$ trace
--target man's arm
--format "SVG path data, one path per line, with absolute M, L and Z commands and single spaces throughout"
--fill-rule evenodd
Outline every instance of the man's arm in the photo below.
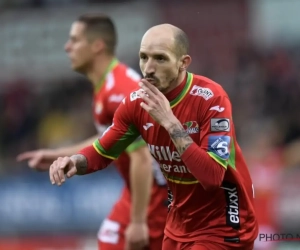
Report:
M 147 222 L 148 208 L 149 202 L 151 195 L 151 189 L 153 182 L 153 170 L 152 166 L 153 160 L 150 154 L 149 150 L 144 141 L 140 139 L 132 144 L 127 148 L 127 152 L 130 158 L 130 178 L 131 200 L 131 217 L 130 222 L 126 229 L 125 236 L 127 249 L 140 249 L 148 244 L 149 240 L 149 235 Z
M 224 177 L 225 172 L 225 168 L 221 166 L 209 156 L 206 151 L 199 147 L 192 139 L 184 129 L 179 121 L 174 119 L 166 128 L 176 148 L 180 154 L 183 161 L 187 167 L 195 177 L 201 184 L 205 190 L 216 188 L 220 187 Z
M 51 163 L 59 157 L 70 156 L 76 154 L 79 150 L 92 144 L 98 137 L 98 135 L 95 135 L 83 141 L 73 145 L 65 147 L 63 147 L 55 149 L 41 149 L 30 151 L 24 152 L 18 155 L 17 157 L 17 161 L 24 161 L 24 160 L 28 161 L 29 168 L 30 167 L 39 170 L 43 171 L 47 171 L 49 168 Z
M 146 223 L 147 219 L 147 210 L 149 203 L 151 191 L 151 187 L 153 182 L 153 173 L 152 162 L 153 160 L 150 154 L 149 150 L 144 141 L 140 139 L 140 140 L 134 143 L 136 145 L 130 145 L 127 151 L 130 158 L 130 173 L 131 203 L 131 223 Z M 143 143 L 143 145 L 139 147 L 136 147 L 137 143 Z M 130 147 L 135 147 L 135 148 L 130 149 Z
M 180 121 L 175 116 L 173 113 L 168 100 L 158 89 L 145 80 L 141 80 L 140 86 L 143 90 L 139 94 L 143 101 L 140 106 L 149 113 L 152 117 L 156 121 L 167 130 L 176 148 L 180 154 L 182 160 L 186 166 L 206 190 L 220 187 L 224 177 L 228 162 L 230 141 L 231 137 L 231 131 L 227 130 L 211 131 L 211 119 L 226 115 L 226 120 L 229 124 L 231 121 L 231 106 L 229 100 L 223 95 L 216 98 L 215 97 L 206 102 L 206 110 L 202 108 L 200 116 L 197 121 L 201 127 L 199 132 L 200 136 L 201 145 L 196 144 L 184 129 Z M 214 110 L 208 111 L 210 108 L 219 105 L 225 107 L 225 111 L 221 114 Z M 212 143 L 219 145 L 217 140 L 222 138 L 225 140 L 218 150 L 212 150 Z M 226 150 L 226 154 L 218 155 L 219 150 Z M 217 131 L 221 134 L 215 136 Z
M 131 122 L 129 111 L 133 110 L 132 106 L 128 107 L 126 101 L 123 101 L 115 112 L 112 125 L 107 128 L 100 139 L 96 139 L 93 144 L 82 149 L 75 155 L 70 157 L 66 157 L 65 161 L 61 160 L 57 160 L 50 166 L 50 178 L 52 183 L 57 183 L 55 180 L 55 175 L 60 176 L 62 170 L 69 178 L 76 174 L 88 174 L 106 168 L 113 160 L 117 159 L 122 152 L 134 141 L 140 136 L 139 132 Z
M 193 144 L 193 140 L 192 139 L 183 127 L 179 120 L 175 119 L 174 120 L 170 122 L 171 123 L 164 128 L 168 131 L 168 132 L 176 148 L 180 155 L 182 155 L 188 148 L 190 146 Z

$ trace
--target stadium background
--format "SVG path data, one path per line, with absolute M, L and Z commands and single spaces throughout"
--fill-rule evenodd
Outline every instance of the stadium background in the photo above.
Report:
M 150 26 L 166 22 L 177 25 L 186 31 L 190 39 L 193 61 L 190 71 L 207 76 L 222 84 L 231 97 L 238 140 L 246 157 L 256 190 L 256 205 L 261 226 L 260 235 L 279 233 L 300 235 L 300 194 L 299 190 L 300 134 L 299 96 L 300 92 L 300 47 L 299 17 L 300 1 L 292 0 L 219 0 L 212 1 L 190 0 L 162 0 L 158 1 L 144 0 L 115 1 L 111 0 L 0 0 L 0 215 L 0 250 L 23 250 L 62 249 L 83 250 L 96 249 L 96 234 L 101 221 L 119 196 L 122 181 L 113 167 L 93 175 L 74 178 L 61 187 L 52 187 L 48 179 L 48 173 L 37 173 L 28 169 L 25 163 L 18 164 L 15 160 L 16 155 L 24 150 L 62 146 L 78 141 L 95 133 L 91 113 L 91 87 L 84 78 L 71 70 L 63 46 L 67 39 L 70 25 L 78 15 L 87 12 L 102 12 L 111 15 L 115 20 L 119 35 L 118 58 L 138 70 L 138 50 L 141 37 Z M 300 244 L 295 241 L 274 243 L 258 241 L 255 249 L 300 249 Z

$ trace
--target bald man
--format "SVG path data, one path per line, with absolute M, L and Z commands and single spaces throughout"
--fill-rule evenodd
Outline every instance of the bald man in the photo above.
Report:
M 236 138 L 232 114 L 231 103 L 227 94 L 221 86 L 208 78 L 190 73 L 187 69 L 192 60 L 188 54 L 189 42 L 185 33 L 177 27 L 167 24 L 163 24 L 150 28 L 142 38 L 139 54 L 140 62 L 140 67 L 144 77 L 140 82 L 140 88 L 133 92 L 124 99 L 114 115 L 113 124 L 109 127 L 101 138 L 96 140 L 92 145 L 81 150 L 75 155 L 54 161 L 50 168 L 50 179 L 53 184 L 59 184 L 65 173 L 69 178 L 73 176 L 91 173 L 105 168 L 112 160 L 117 158 L 134 139 L 141 135 L 146 142 L 153 157 L 159 162 L 161 170 L 167 180 L 169 188 L 169 208 L 162 250 L 215 250 L 219 249 L 234 250 L 252 250 L 254 241 L 258 233 L 258 228 L 253 205 L 254 192 L 251 178 Z

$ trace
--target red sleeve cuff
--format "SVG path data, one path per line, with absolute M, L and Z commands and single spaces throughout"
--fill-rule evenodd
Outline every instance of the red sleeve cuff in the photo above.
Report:
M 92 145 L 87 147 L 86 147 L 79 151 L 78 154 L 80 154 L 84 155 L 87 161 L 87 174 L 92 173 L 105 168 L 110 164 L 112 160 L 105 157 L 104 157 L 97 152 Z

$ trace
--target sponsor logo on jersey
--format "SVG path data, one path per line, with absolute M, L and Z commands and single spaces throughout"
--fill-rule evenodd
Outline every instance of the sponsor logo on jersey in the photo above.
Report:
M 220 107 L 219 105 L 215 106 L 214 106 L 209 109 L 210 110 L 214 110 L 220 112 L 222 112 L 226 109 L 224 107 Z
M 217 155 L 223 159 L 226 160 L 229 158 L 229 150 L 230 140 L 230 136 L 209 136 L 208 141 L 208 152 L 211 152 Z
M 147 130 L 151 127 L 154 126 L 153 123 L 145 123 L 147 124 L 143 125 L 143 127 L 146 131 Z
M 148 143 L 148 147 L 153 157 L 159 162 L 164 161 L 171 162 L 171 163 L 175 161 L 180 163 L 172 165 L 168 164 L 163 164 L 161 163 L 159 164 L 162 171 L 168 173 L 172 172 L 177 173 L 191 173 L 188 168 L 184 165 L 180 165 L 181 160 L 180 155 L 177 151 L 171 151 L 169 146 L 157 146 L 149 144 Z
M 163 161 L 163 160 L 172 162 L 173 161 L 181 162 L 180 154 L 176 151 L 171 151 L 169 146 L 165 147 L 166 146 L 160 146 L 152 145 L 148 144 L 148 149 L 149 147 L 150 152 L 153 156 L 153 157 L 159 161 Z
M 139 93 L 139 91 L 135 91 L 131 93 L 130 96 L 130 101 L 133 101 L 139 98 L 140 98 Z
M 224 189 L 225 193 L 226 203 L 226 224 L 231 227 L 237 230 L 240 229 L 240 225 L 239 206 L 239 199 L 238 192 L 236 184 L 224 181 L 222 184 L 221 188 Z
M 192 91 L 191 89 L 190 94 L 196 96 L 200 96 L 204 98 L 206 100 L 207 100 L 213 97 L 214 95 L 211 89 L 207 88 L 200 87 L 196 85 L 195 84 L 192 88 Z
M 227 118 L 212 118 L 211 121 L 211 131 L 213 132 L 230 131 L 230 120 Z
M 184 165 L 177 165 L 163 164 L 159 164 L 162 171 L 166 172 L 167 173 L 173 172 L 176 173 L 191 173 L 188 168 Z
M 195 121 L 190 121 L 188 122 L 187 122 L 183 124 L 183 128 L 185 129 L 188 134 L 192 134 L 199 133 L 199 126 L 197 122 Z

